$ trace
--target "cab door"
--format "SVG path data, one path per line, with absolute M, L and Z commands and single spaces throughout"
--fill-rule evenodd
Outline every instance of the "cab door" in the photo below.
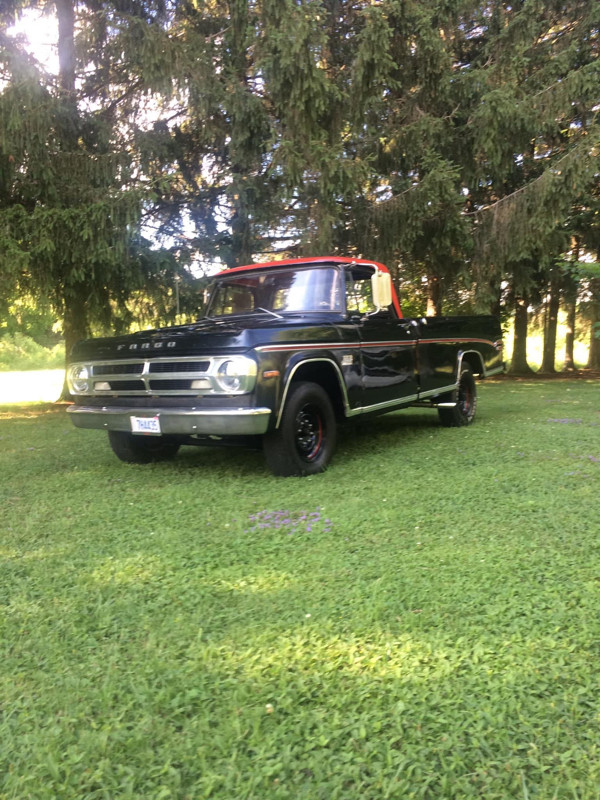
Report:
M 393 406 L 396 402 L 416 400 L 418 390 L 417 386 L 415 356 L 416 352 L 414 329 L 410 324 L 397 319 L 388 312 L 380 312 L 363 318 L 358 325 L 362 368 L 362 408 Z
M 415 399 L 418 391 L 416 373 L 416 329 L 409 323 L 397 318 L 394 312 L 389 310 L 377 310 L 373 304 L 371 280 L 374 268 L 361 264 L 354 264 L 347 268 L 345 285 L 347 314 L 357 327 L 360 351 L 361 369 L 361 408 L 375 410 Z

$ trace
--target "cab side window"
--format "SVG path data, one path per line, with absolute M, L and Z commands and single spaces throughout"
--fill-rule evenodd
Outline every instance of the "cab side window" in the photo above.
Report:
M 372 293 L 371 274 L 366 274 L 363 272 L 357 273 L 349 270 L 346 274 L 346 305 L 348 313 L 358 313 L 363 314 L 372 312 L 376 310 L 373 301 Z

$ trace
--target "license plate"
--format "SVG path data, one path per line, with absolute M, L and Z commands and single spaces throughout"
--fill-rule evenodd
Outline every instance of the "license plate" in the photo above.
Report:
M 139 417 L 131 416 L 130 419 L 132 433 L 161 434 L 159 416 L 149 417 Z

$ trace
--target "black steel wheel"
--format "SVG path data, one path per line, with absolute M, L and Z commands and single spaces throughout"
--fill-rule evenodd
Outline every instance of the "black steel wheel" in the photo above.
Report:
M 326 469 L 334 452 L 336 440 L 336 424 L 335 415 L 327 393 L 320 385 L 309 382 L 300 382 L 292 385 L 286 401 L 279 428 L 265 435 L 263 441 L 264 452 L 268 466 L 275 475 L 282 476 L 307 475 L 319 473 Z
M 180 445 L 166 437 L 142 436 L 120 431 L 108 431 L 109 443 L 116 456 L 123 462 L 142 464 L 172 459 L 177 454 Z
M 474 377 L 471 368 L 466 364 L 461 367 L 457 388 L 448 396 L 448 402 L 454 402 L 455 406 L 447 408 L 438 408 L 439 419 L 442 425 L 448 427 L 459 427 L 471 424 L 475 416 L 477 404 L 477 391 Z

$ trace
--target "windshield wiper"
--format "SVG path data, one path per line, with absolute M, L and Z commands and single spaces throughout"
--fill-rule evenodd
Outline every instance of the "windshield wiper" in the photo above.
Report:
M 205 319 L 211 319 L 216 322 L 222 320 L 227 321 L 227 320 L 251 317 L 255 316 L 257 311 L 270 315 L 278 319 L 285 319 L 281 315 L 262 307 L 257 307 L 250 311 L 231 313 L 217 319 L 208 317 Z
M 208 316 L 198 318 L 194 323 L 191 323 L 191 325 L 198 325 L 207 322 L 213 323 L 217 325 L 224 325 L 229 322 L 229 318 L 219 318 Z
M 281 315 L 275 312 L 263 307 L 256 307 L 254 310 L 262 311 L 263 312 L 271 315 L 278 319 L 282 319 L 285 318 Z

